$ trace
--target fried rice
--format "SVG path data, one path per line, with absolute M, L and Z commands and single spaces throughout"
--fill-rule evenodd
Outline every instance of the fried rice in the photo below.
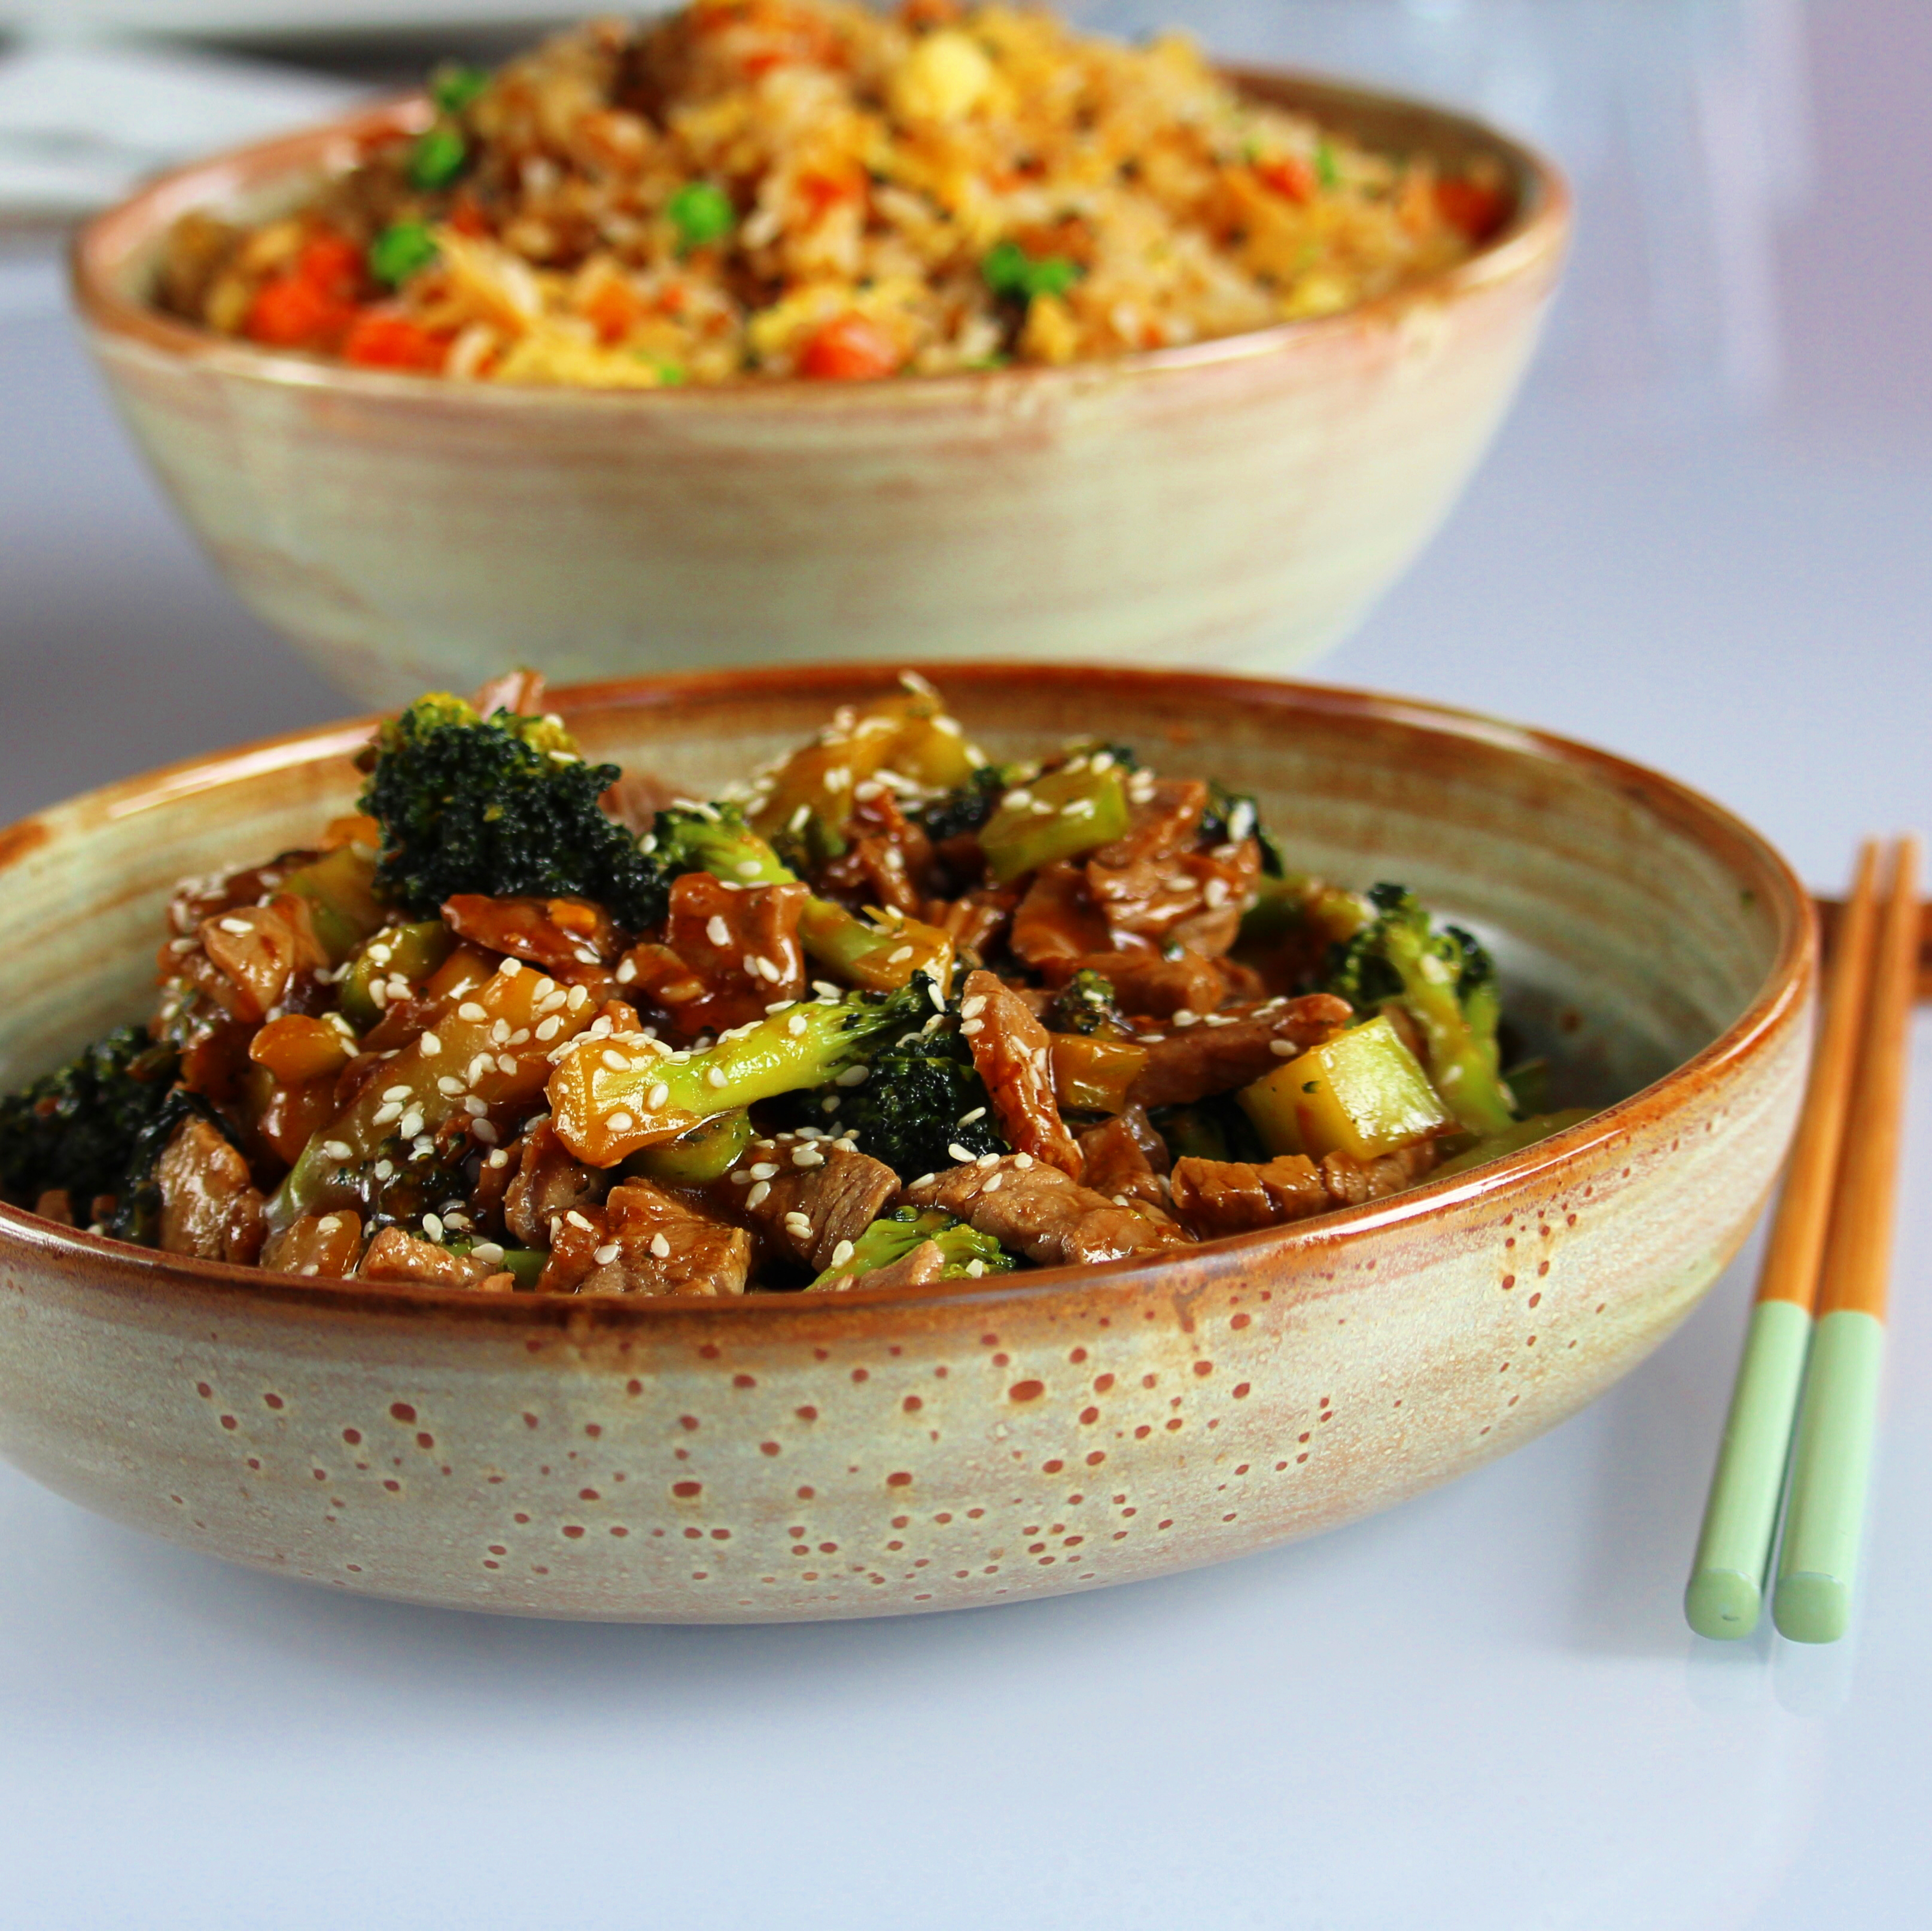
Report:
M 292 212 L 248 226 L 191 212 L 172 230 L 156 283 L 158 303 L 174 314 L 265 347 L 466 380 L 636 388 L 788 377 L 846 380 L 1102 360 L 1348 309 L 1463 260 L 1508 218 L 1508 190 L 1493 163 L 1447 175 L 1430 155 L 1375 153 L 1337 130 L 1244 96 L 1179 34 L 1135 47 L 1079 34 L 1042 12 L 913 0 L 890 16 L 843 0 L 695 0 L 679 13 L 642 23 L 598 20 L 548 41 L 492 74 L 447 67 L 431 77 L 431 117 L 416 134 L 386 134 Z

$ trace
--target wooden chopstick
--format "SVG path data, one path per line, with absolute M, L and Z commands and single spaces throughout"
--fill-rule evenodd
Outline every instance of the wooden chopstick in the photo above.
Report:
M 1932 1002 L 1932 899 L 1922 901 L 1918 909 L 1916 996 L 1919 1003 Z M 1833 956 L 1846 910 L 1845 901 L 1821 896 L 1814 899 L 1820 920 L 1821 939 L 1827 961 Z
M 1877 1411 L 1906 1077 L 1907 1036 L 1918 958 L 1919 844 L 1908 836 L 1895 848 L 1856 1078 L 1857 1120 L 1845 1143 L 1820 1278 L 1818 1312 L 1792 1458 L 1790 1497 L 1773 1604 L 1774 1624 L 1787 1638 L 1813 1643 L 1837 1641 L 1848 1625 L 1862 1529 Z
M 1813 1321 L 1812 1311 L 1856 1068 L 1877 929 L 1878 841 L 1868 839 L 1860 847 L 1851 899 L 1840 921 L 1827 978 L 1824 1008 L 1804 1101 L 1750 1318 L 1684 1600 L 1686 1618 L 1698 1634 L 1718 1639 L 1744 1638 L 1754 1630 L 1761 1609 Z

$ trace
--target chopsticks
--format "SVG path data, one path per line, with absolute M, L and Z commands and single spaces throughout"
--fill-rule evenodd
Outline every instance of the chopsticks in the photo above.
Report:
M 1807 1371 L 1773 1609 L 1778 1632 L 1792 1640 L 1829 1643 L 1843 1636 L 1849 1620 L 1877 1412 L 1906 1074 L 1906 1043 L 1918 951 L 1918 843 L 1902 839 L 1893 854 L 1891 888 L 1872 970 L 1871 992 L 1858 1067 L 1858 1130 L 1846 1142 L 1816 1302 L 1820 1312 Z
M 1921 944 L 1916 841 L 1905 839 L 1892 852 L 1882 923 L 1878 907 L 1879 845 L 1869 839 L 1861 847 L 1852 896 L 1837 925 L 1816 1049 L 1718 1460 L 1684 1606 L 1691 1628 L 1708 1638 L 1739 1638 L 1753 1632 L 1761 1611 L 1788 1461 L 1791 1489 L 1773 1617 L 1781 1634 L 1808 1642 L 1835 1641 L 1847 1623 L 1876 1419 L 1886 1283 L 1904 1090 L 1906 1035 Z M 1856 1097 L 1858 1131 L 1846 1131 Z

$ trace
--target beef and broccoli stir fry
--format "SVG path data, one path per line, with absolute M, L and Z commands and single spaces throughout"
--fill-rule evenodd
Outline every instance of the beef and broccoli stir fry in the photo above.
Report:
M 1038 764 L 990 763 L 922 680 L 834 719 L 815 740 L 715 802 L 672 797 L 649 778 L 586 762 L 528 673 L 464 701 L 435 694 L 385 724 L 367 752 L 359 813 L 328 824 L 314 847 L 180 886 L 170 907 L 154 1011 L 0 1104 L 0 1193 L 44 1218 L 124 1241 L 286 1273 L 507 1292 L 715 1296 L 952 1282 L 1035 1267 L 1143 1256 L 1358 1205 L 1530 1141 L 1576 1116 L 1528 1116 L 1501 1071 L 1498 981 L 1483 947 L 1392 884 L 1358 893 L 1290 870 L 1250 800 L 1200 778 L 1162 777 L 1120 745 L 1079 743 Z

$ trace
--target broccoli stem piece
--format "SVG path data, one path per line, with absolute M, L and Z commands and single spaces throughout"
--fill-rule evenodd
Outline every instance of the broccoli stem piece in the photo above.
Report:
M 1426 910 L 1406 887 L 1382 883 L 1368 894 L 1376 916 L 1342 947 L 1329 987 L 1366 1014 L 1390 996 L 1398 999 L 1416 1026 L 1426 1047 L 1430 1078 L 1459 1125 L 1481 1138 L 1504 1133 L 1515 1121 L 1514 1102 L 1501 1074 L 1496 1028 L 1499 1015 L 1499 991 L 1493 963 L 1474 938 L 1454 926 L 1434 931 Z
M 1106 750 L 1074 756 L 1066 763 L 1007 791 L 980 833 L 982 847 L 991 873 L 1003 885 L 1054 861 L 1072 858 L 1126 835 L 1131 821 L 1131 810 L 1116 754 Z
M 840 1000 L 799 1003 L 723 1035 L 708 1050 L 675 1052 L 644 1033 L 579 1041 L 559 1062 L 548 1087 L 556 1131 L 574 1157 L 600 1168 L 614 1165 L 640 1149 L 682 1137 L 710 1117 L 795 1091 L 824 1086 L 863 1064 L 873 1042 L 923 1023 L 936 998 L 923 978 L 889 997 L 859 992 Z
M 843 1279 L 862 1276 L 892 1264 L 929 1239 L 939 1245 L 945 1263 L 939 1278 L 942 1280 L 976 1278 L 1012 1271 L 1017 1263 L 994 1237 L 980 1232 L 941 1209 L 907 1206 L 871 1223 L 854 1241 L 851 1254 L 842 1263 L 828 1269 L 809 1285 L 823 1290 Z
M 620 923 L 634 931 L 660 921 L 665 910 L 665 881 L 628 831 L 603 810 L 600 798 L 619 775 L 616 766 L 587 764 L 556 719 L 520 716 L 501 709 L 484 721 L 464 701 L 445 693 L 431 693 L 383 725 L 362 761 L 369 776 L 360 807 L 380 824 L 382 844 L 374 877 L 377 893 L 417 920 L 434 918 L 448 898 L 460 895 L 587 898 L 607 907 Z
M 697 1186 L 719 1180 L 734 1167 L 756 1134 L 748 1109 L 740 1108 L 706 1120 L 679 1139 L 644 1148 L 627 1163 L 627 1170 L 665 1186 Z

